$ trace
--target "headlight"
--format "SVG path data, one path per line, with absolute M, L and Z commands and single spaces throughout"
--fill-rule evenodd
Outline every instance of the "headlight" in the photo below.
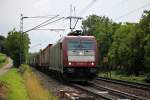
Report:
M 71 65 L 71 62 L 69 62 L 68 65 Z
M 79 55 L 83 55 L 83 52 L 79 52 Z
M 94 63 L 92 61 L 91 65 L 94 66 Z

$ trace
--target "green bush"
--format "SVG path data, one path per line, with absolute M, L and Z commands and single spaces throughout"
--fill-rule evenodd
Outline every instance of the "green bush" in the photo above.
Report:
M 29 67 L 28 65 L 22 64 L 19 68 L 21 73 L 23 74 Z
M 147 74 L 145 79 L 143 80 L 147 83 L 150 83 L 150 73 L 148 74 Z
M 6 58 L 6 55 L 1 53 L 0 54 L 0 63 L 1 63 L 5 62 Z

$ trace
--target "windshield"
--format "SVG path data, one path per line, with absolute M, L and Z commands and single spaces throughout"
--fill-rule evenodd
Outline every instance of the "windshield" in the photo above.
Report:
M 76 50 L 80 49 L 85 50 L 90 50 L 94 49 L 94 42 L 92 41 L 87 41 L 86 39 L 86 41 L 72 40 L 73 41 L 69 41 L 68 45 L 68 49 L 71 50 Z
M 89 50 L 94 49 L 94 42 L 92 41 L 81 41 L 81 49 L 84 49 Z
M 74 40 L 70 41 L 69 40 L 68 47 L 69 50 L 74 50 L 79 49 L 80 45 L 80 42 L 76 40 L 72 41 Z

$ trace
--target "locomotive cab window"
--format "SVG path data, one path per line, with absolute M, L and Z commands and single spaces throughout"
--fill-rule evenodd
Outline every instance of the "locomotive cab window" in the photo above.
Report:
M 76 50 L 80 48 L 80 44 L 79 41 L 76 40 L 72 41 L 74 40 L 68 42 L 68 50 Z
M 86 50 L 93 50 L 94 48 L 94 42 L 92 41 L 81 41 L 81 49 Z
M 79 49 L 86 50 L 93 50 L 94 48 L 94 42 L 92 41 L 86 41 L 88 40 L 84 41 L 83 40 L 81 41 L 77 40 L 79 41 L 75 40 L 73 41 L 69 41 L 68 44 L 68 50 L 75 50 Z

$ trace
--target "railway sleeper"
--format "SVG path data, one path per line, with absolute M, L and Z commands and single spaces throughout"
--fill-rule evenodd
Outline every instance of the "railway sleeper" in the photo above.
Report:
M 92 96 L 88 96 L 79 92 L 74 91 L 70 91 L 60 90 L 59 93 L 61 98 L 66 98 L 70 100 L 94 100 L 96 99 Z

